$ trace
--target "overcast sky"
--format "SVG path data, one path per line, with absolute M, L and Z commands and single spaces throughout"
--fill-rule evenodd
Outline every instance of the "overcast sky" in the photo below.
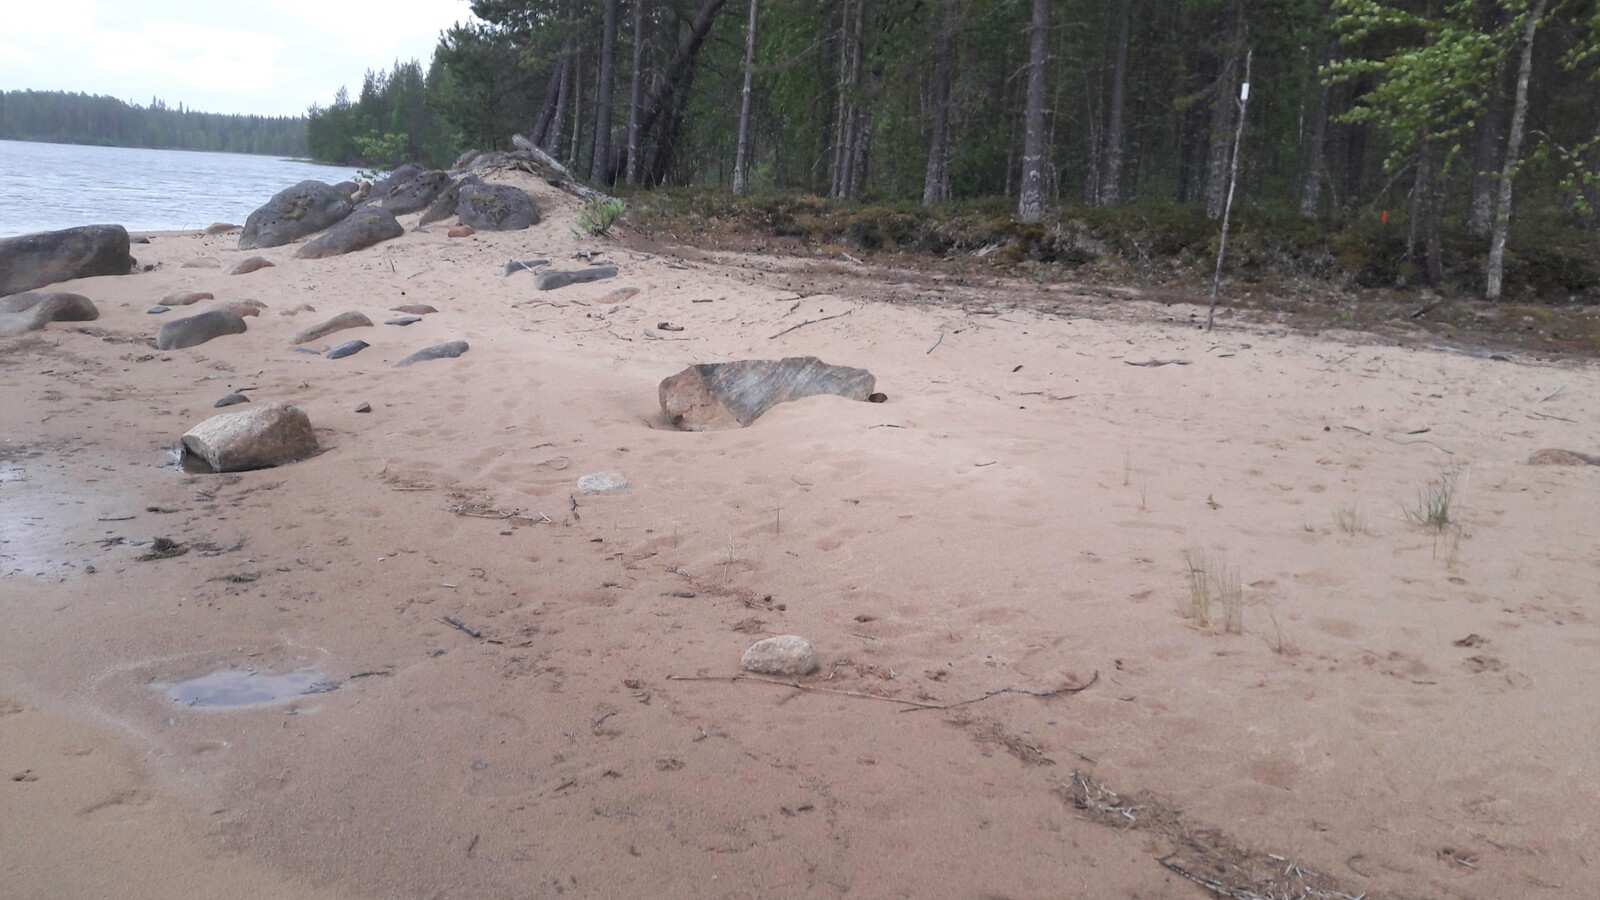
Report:
M 441 31 L 471 17 L 468 0 L 270 0 L 247 4 L 232 0 L 4 0 L 5 11 L 0 14 L 0 90 L 57 90 L 107 95 L 147 106 L 154 97 L 204 112 L 274 115 L 302 115 L 313 102 L 328 106 L 341 84 L 357 95 L 366 69 L 390 69 L 396 60 L 418 59 L 426 69 Z

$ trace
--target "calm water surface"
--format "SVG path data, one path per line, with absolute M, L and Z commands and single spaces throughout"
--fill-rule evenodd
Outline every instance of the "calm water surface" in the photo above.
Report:
M 220 220 L 242 225 L 247 215 L 280 190 L 309 178 L 333 184 L 353 177 L 356 170 L 258 155 L 82 146 L 0 140 L 0 237 L 93 224 L 121 224 L 131 231 L 199 229 Z

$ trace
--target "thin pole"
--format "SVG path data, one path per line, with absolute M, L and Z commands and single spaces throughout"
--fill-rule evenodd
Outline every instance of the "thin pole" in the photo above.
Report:
M 1239 114 L 1231 162 L 1230 181 L 1225 203 L 1217 261 L 1210 293 L 1210 302 L 1205 327 L 1206 332 L 1212 331 L 1220 277 L 1225 255 L 1232 205 L 1235 191 L 1241 142 L 1249 96 L 1251 60 L 1254 50 L 1247 50 L 1244 75 L 1238 100 Z

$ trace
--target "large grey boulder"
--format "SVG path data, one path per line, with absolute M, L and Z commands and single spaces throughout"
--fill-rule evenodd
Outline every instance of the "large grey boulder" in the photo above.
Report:
M 163 350 L 180 349 L 196 346 L 224 335 L 244 333 L 247 329 L 244 318 L 231 309 L 221 308 L 204 311 L 195 315 L 169 321 L 158 330 L 156 338 L 157 349 Z
M 349 311 L 337 315 L 325 321 L 300 331 L 291 339 L 291 343 L 297 345 L 312 341 L 338 331 L 356 327 L 371 327 L 373 324 L 369 317 L 359 311 Z
M 229 472 L 278 466 L 306 457 L 318 451 L 318 444 L 309 419 L 303 411 L 287 403 L 279 402 L 239 412 L 218 415 L 204 421 L 183 435 L 182 444 L 185 451 L 200 457 L 217 472 Z
M 84 295 L 66 292 L 24 292 L 0 299 L 0 335 L 14 335 L 39 329 L 53 321 L 91 321 L 98 318 L 98 308 Z
M 480 231 L 507 231 L 524 229 L 539 223 L 541 217 L 531 198 L 521 189 L 505 184 L 477 183 L 461 188 L 457 209 L 457 213 L 462 223 Z
M 818 670 L 819 661 L 809 641 L 799 635 L 782 635 L 758 641 L 746 650 L 740 659 L 743 670 L 761 674 L 791 676 L 807 676 Z
M 91 225 L 55 231 L 34 233 L 0 240 L 0 296 L 32 290 L 49 284 L 92 276 L 130 274 L 136 263 L 130 252 L 130 240 L 127 231 L 121 225 Z
M 420 174 L 395 188 L 378 204 L 385 210 L 396 216 L 417 212 L 426 208 L 443 192 L 451 186 L 451 180 L 445 172 L 438 170 L 431 170 Z
M 481 179 L 475 174 L 470 174 L 457 181 L 450 183 L 432 202 L 423 213 L 418 224 L 423 226 L 446 219 L 457 214 L 461 190 L 467 186 L 479 184 Z
M 874 391 L 875 377 L 865 369 L 829 365 L 809 356 L 770 360 L 753 360 L 693 365 L 662 381 L 659 386 L 660 405 L 669 422 L 682 430 L 697 431 L 733 429 L 746 426 L 777 404 L 823 393 L 865 402 Z
M 381 208 L 367 207 L 357 211 L 336 224 L 324 234 L 300 247 L 294 254 L 297 259 L 318 259 L 345 254 L 368 247 L 404 234 L 404 229 L 390 212 Z
M 352 209 L 349 199 L 327 184 L 313 180 L 308 180 L 281 191 L 248 217 L 239 240 L 238 249 L 247 250 L 280 246 L 325 229 L 346 217 Z

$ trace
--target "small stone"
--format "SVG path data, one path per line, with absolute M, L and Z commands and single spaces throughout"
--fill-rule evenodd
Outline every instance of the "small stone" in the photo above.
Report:
M 447 232 L 447 236 L 451 238 L 459 238 L 468 237 L 476 233 L 475 229 L 470 226 L 464 225 L 458 225 L 450 228 Z
M 740 664 L 744 670 L 762 674 L 792 676 L 803 676 L 811 674 L 818 670 L 820 664 L 809 641 L 799 635 L 783 635 L 758 641 L 743 653 Z
M 882 403 L 887 402 L 887 394 L 880 392 L 874 392 L 867 397 L 868 402 L 875 403 Z
M 242 226 L 237 225 L 230 223 L 218 222 L 207 226 L 204 230 L 204 234 L 208 236 L 213 236 L 242 230 Z
M 202 291 L 178 290 L 170 293 L 163 298 L 161 303 L 168 306 L 174 306 L 191 305 L 201 300 L 207 300 L 214 299 L 214 293 Z
M 581 493 L 599 493 L 613 491 L 626 493 L 631 491 L 631 485 L 623 474 L 612 472 L 600 472 L 584 475 L 578 479 L 577 485 Z
M 156 305 L 147 310 L 147 314 L 161 314 L 171 311 L 167 306 L 160 305 Z
M 228 406 L 250 402 L 248 398 L 242 393 L 238 392 L 232 392 L 225 395 L 214 403 L 214 408 L 220 408 Z
M 196 346 L 221 336 L 244 333 L 247 329 L 244 319 L 235 312 L 227 309 L 216 309 L 167 322 L 159 330 L 156 337 L 157 350 L 181 349 Z
M 353 410 L 357 413 L 370 413 L 372 409 L 369 402 L 362 402 Z
M 271 261 L 261 256 L 251 256 L 236 263 L 225 272 L 229 275 L 238 275 L 247 274 L 258 270 L 276 266 Z
M 403 326 L 407 326 L 422 320 L 422 316 L 412 315 L 408 315 L 385 320 L 384 324 L 388 325 Z
M 436 313 L 439 311 L 430 305 L 424 304 L 407 304 L 391 308 L 392 311 L 418 316 Z

